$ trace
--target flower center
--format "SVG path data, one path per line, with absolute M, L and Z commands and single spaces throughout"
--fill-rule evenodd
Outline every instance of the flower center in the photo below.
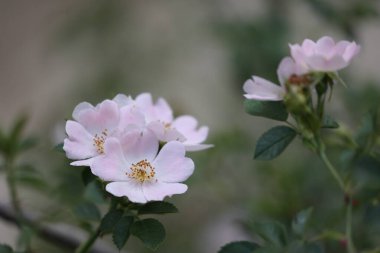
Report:
M 126 174 L 129 178 L 134 179 L 142 183 L 146 181 L 150 181 L 150 180 L 154 179 L 155 173 L 155 168 L 146 160 L 148 159 L 144 159 L 135 164 L 131 164 L 133 165 L 130 167 L 131 172 Z
M 102 131 L 101 134 L 95 134 L 94 138 L 93 139 L 93 145 L 96 149 L 99 154 L 103 154 L 104 152 L 104 144 L 106 139 L 108 135 L 108 130 L 106 129 Z
M 288 80 L 289 83 L 295 85 L 301 85 L 310 84 L 312 80 L 311 79 L 309 75 L 301 75 L 299 76 L 294 74 L 290 76 Z

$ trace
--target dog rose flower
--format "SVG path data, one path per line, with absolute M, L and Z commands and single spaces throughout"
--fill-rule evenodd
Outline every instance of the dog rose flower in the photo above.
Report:
M 175 194 L 181 194 L 187 191 L 187 186 L 181 182 L 185 181 L 194 171 L 194 162 L 189 158 L 185 157 L 185 148 L 182 143 L 175 141 L 170 142 L 164 145 L 158 154 L 157 153 L 159 148 L 158 141 L 154 133 L 149 130 L 142 132 L 140 131 L 132 131 L 120 138 L 108 138 L 105 144 L 105 155 L 95 160 L 91 167 L 92 173 L 109 182 L 105 189 L 112 194 L 119 197 L 126 196 L 130 201 L 138 203 L 145 203 L 149 201 L 157 201 L 162 200 L 167 196 L 171 196 Z
M 309 67 L 311 71 L 324 72 L 334 72 L 347 67 L 355 55 L 356 56 L 359 52 L 361 47 L 354 42 L 343 41 L 339 41 L 337 44 L 331 37 L 325 36 L 315 42 L 309 39 L 305 39 L 301 45 L 297 44 L 290 45 L 291 54 L 295 61 L 300 64 L 304 64 L 305 66 Z

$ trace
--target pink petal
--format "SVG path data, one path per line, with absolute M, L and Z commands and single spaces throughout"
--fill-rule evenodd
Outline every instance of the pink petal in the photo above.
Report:
M 146 127 L 146 123 L 144 114 L 139 109 L 134 106 L 125 106 L 124 107 L 120 109 L 120 117 L 119 128 L 119 132 L 124 133 L 122 132 L 127 131 L 132 128 L 138 128 L 142 129 Z
M 105 153 L 95 159 L 91 165 L 91 170 L 93 174 L 99 177 L 103 180 L 108 181 L 127 181 L 131 180 L 127 177 L 128 168 L 132 165 L 126 161 L 124 157 L 120 143 L 116 138 L 111 138 L 107 139 L 104 145 Z
M 70 165 L 75 166 L 84 166 L 88 167 L 92 166 L 93 162 L 99 157 L 97 156 L 87 159 L 78 161 L 71 162 Z
M 307 56 L 313 54 L 315 51 L 316 43 L 313 41 L 309 39 L 305 39 L 302 44 L 302 48 L 301 48 L 303 52 L 303 54 Z
M 185 181 L 194 171 L 194 165 L 193 161 L 189 158 L 185 157 L 185 148 L 183 144 L 179 142 L 174 141 L 168 143 L 164 145 L 160 152 L 152 164 L 154 168 L 155 166 L 156 178 L 161 182 L 173 183 Z
M 316 52 L 314 53 L 317 53 L 326 57 L 330 56 L 334 53 L 335 49 L 335 42 L 331 37 L 325 36 L 324 36 L 317 41 L 316 46 Z
M 148 124 L 148 128 L 155 133 L 156 137 L 161 141 L 166 142 L 177 140 L 175 141 L 185 141 L 186 139 L 184 135 L 182 134 L 176 129 L 170 126 L 166 127 L 165 123 L 158 121 L 154 121 Z
M 148 202 L 144 195 L 142 188 L 142 184 L 138 182 L 130 181 L 126 182 L 114 182 L 107 184 L 106 189 L 108 192 L 115 196 L 120 197 L 126 196 L 131 202 L 140 203 L 144 203 Z
M 113 101 L 117 103 L 119 107 L 123 107 L 129 105 L 131 105 L 133 103 L 133 99 L 129 96 L 127 96 L 123 94 L 117 94 L 113 99 Z
M 185 144 L 184 142 L 185 148 L 185 150 L 190 152 L 195 151 L 199 151 L 207 149 L 214 147 L 214 145 L 210 144 Z
M 316 71 L 320 71 L 333 72 L 343 68 L 346 67 L 348 63 L 340 56 L 336 55 L 330 59 L 327 59 L 320 55 L 316 55 L 309 57 L 307 60 L 307 62 L 310 67 L 311 68 Z
M 165 122 L 169 123 L 172 122 L 173 118 L 173 113 L 171 108 L 165 99 L 161 98 L 159 98 L 155 106 L 157 118 L 162 121 Z
M 264 101 L 268 100 L 277 101 L 282 100 L 285 93 L 285 90 L 281 87 L 277 85 L 276 85 L 271 82 L 259 77 L 253 75 L 253 79 L 247 80 L 244 85 L 243 88 L 245 92 L 248 92 L 244 96 L 249 99 L 264 100 Z
M 354 56 L 358 54 L 360 51 L 361 47 L 354 42 L 347 46 L 347 47 L 343 55 L 343 58 L 348 62 L 350 62 Z
M 94 108 L 90 103 L 86 102 L 83 102 L 79 104 L 74 108 L 73 115 L 72 113 L 73 119 L 75 119 L 77 121 L 79 117 L 80 113 L 81 113 L 86 110 L 89 109 L 94 109 Z
M 142 187 L 145 197 L 148 201 L 161 201 L 167 196 L 171 197 L 172 195 L 177 194 L 182 194 L 186 192 L 188 188 L 185 184 L 177 183 L 173 183 L 151 182 L 144 182 Z
M 145 159 L 149 161 L 153 161 L 158 151 L 159 146 L 159 142 L 157 138 L 153 132 L 148 129 L 142 130 L 144 131 L 138 130 L 133 130 L 121 137 L 120 140 L 124 156 L 128 164 L 135 163 Z
M 88 109 L 79 114 L 78 121 L 81 124 L 91 133 L 94 135 L 99 134 L 106 129 L 111 131 L 117 127 L 119 123 L 119 109 L 117 104 L 113 101 L 109 100 L 106 100 L 101 103 L 94 109 Z
M 65 139 L 63 148 L 65 151 L 68 158 L 78 160 L 89 158 L 97 155 L 97 152 L 93 145 L 93 136 L 89 134 L 83 126 L 78 123 L 70 120 L 66 122 L 66 133 L 68 134 L 68 138 Z

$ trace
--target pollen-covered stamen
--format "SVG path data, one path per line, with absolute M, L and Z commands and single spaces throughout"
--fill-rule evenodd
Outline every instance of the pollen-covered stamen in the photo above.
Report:
M 130 173 L 126 173 L 126 174 L 129 178 L 134 179 L 142 183 L 146 181 L 150 181 L 154 179 L 155 175 L 155 170 L 153 166 L 146 160 L 148 159 L 144 159 L 135 164 L 132 164 L 131 168 L 130 166 Z
M 311 77 L 308 75 L 301 75 L 299 76 L 294 74 L 289 77 L 288 81 L 290 84 L 299 85 L 306 85 L 311 83 Z
M 104 144 L 106 139 L 108 135 L 108 130 L 106 129 L 99 134 L 95 134 L 95 135 L 93 139 L 93 145 L 96 149 L 99 154 L 103 154 L 104 152 Z

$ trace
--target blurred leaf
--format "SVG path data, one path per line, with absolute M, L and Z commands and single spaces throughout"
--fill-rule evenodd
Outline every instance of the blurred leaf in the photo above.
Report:
M 15 122 L 11 130 L 9 141 L 12 143 L 18 143 L 21 138 L 21 135 L 27 123 L 28 119 L 29 118 L 25 115 L 21 115 Z
M 276 126 L 266 132 L 261 136 L 257 142 L 254 157 L 254 159 L 261 160 L 270 160 L 280 155 L 293 140 L 297 134 L 296 131 L 289 127 L 285 126 Z
M 256 100 L 246 99 L 244 103 L 245 109 L 245 111 L 249 114 L 254 116 L 258 116 L 267 118 L 280 121 L 286 121 L 287 117 L 288 117 L 288 113 L 284 104 L 282 101 L 260 101 Z
M 287 252 L 294 253 L 322 253 L 324 252 L 323 248 L 319 245 L 315 243 L 310 243 L 303 241 L 293 241 L 287 248 Z
M 292 222 L 292 229 L 294 233 L 300 236 L 304 234 L 305 229 L 309 221 L 310 217 L 312 213 L 313 208 L 310 207 L 310 208 L 300 211 L 296 216 Z
M 84 199 L 90 202 L 97 203 L 103 203 L 105 202 L 105 198 L 102 189 L 102 183 L 96 180 L 87 184 L 84 190 Z
M 31 227 L 27 226 L 22 226 L 21 229 L 19 237 L 17 242 L 18 248 L 20 248 L 24 250 L 28 249 L 31 243 L 32 237 L 34 236 L 35 232 Z
M 232 242 L 222 247 L 218 252 L 219 253 L 252 253 L 254 250 L 259 248 L 260 247 L 256 244 L 248 241 L 239 241 L 237 242 Z
M 284 253 L 284 250 L 283 249 L 276 246 L 264 246 L 266 247 L 262 247 L 253 251 L 253 253 Z
M 339 124 L 330 116 L 329 115 L 325 115 L 322 122 L 322 126 L 320 127 L 325 128 L 330 128 L 332 129 L 339 128 Z
M 20 184 L 31 187 L 32 188 L 40 190 L 46 190 L 48 186 L 40 172 L 30 165 L 24 165 L 17 167 L 14 174 L 15 178 Z
M 82 177 L 82 181 L 85 186 L 88 185 L 88 184 L 96 179 L 96 176 L 91 172 L 90 168 L 86 167 L 85 167 L 82 172 L 81 177 Z
M 128 239 L 130 235 L 130 231 L 133 220 L 134 220 L 132 216 L 124 216 L 119 220 L 114 228 L 113 233 L 113 241 L 117 248 L 120 250 L 123 248 Z
M 179 211 L 178 210 L 172 203 L 161 201 L 152 201 L 154 202 L 149 202 L 142 206 L 138 211 L 139 214 L 159 214 L 172 213 L 176 213 Z
M 100 220 L 101 216 L 100 212 L 95 204 L 87 202 L 77 205 L 74 209 L 74 212 L 78 217 L 79 218 L 83 220 L 93 220 L 97 221 Z
M 18 147 L 18 151 L 26 151 L 36 146 L 38 141 L 37 138 L 33 137 L 30 137 L 23 139 L 20 143 Z
M 253 224 L 253 228 L 256 233 L 267 243 L 271 245 L 278 246 L 285 246 L 286 244 L 286 232 L 285 227 L 281 224 L 277 222 L 271 221 L 273 222 L 256 222 Z
M 118 224 L 118 223 L 121 218 L 123 214 L 123 212 L 122 210 L 118 210 L 112 209 L 114 210 L 111 210 L 105 215 L 101 221 L 100 228 L 101 235 L 102 234 L 109 233 L 113 231 L 116 224 Z
M 65 153 L 64 148 L 63 150 L 64 143 L 59 143 L 61 144 L 58 144 L 53 148 L 55 151 Z
M 7 245 L 3 244 L 0 244 L 0 253 L 13 253 L 13 251 L 11 247 Z
M 156 250 L 163 241 L 164 241 L 166 234 L 164 226 L 157 220 L 156 219 L 148 218 L 150 219 L 146 219 L 138 221 L 134 223 L 131 229 L 131 233 L 142 241 L 144 245 L 148 248 L 152 250 Z

